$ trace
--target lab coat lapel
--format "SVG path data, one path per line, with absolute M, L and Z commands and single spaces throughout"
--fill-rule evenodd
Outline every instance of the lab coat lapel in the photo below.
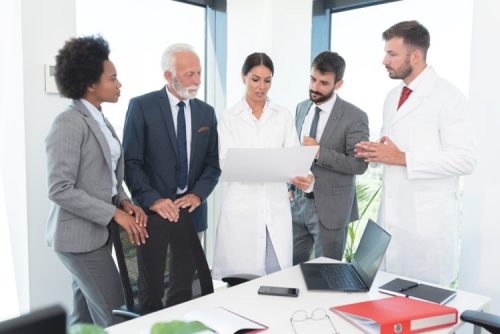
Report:
M 400 121 L 403 120 L 417 110 L 419 106 L 431 93 L 435 88 L 437 80 L 437 76 L 432 68 L 428 68 L 425 73 L 422 73 L 423 76 L 420 83 L 417 84 L 417 86 L 403 105 L 397 111 L 397 103 L 398 103 L 402 87 L 402 85 L 395 93 L 393 97 L 394 113 L 395 113 L 390 126 L 392 127 Z

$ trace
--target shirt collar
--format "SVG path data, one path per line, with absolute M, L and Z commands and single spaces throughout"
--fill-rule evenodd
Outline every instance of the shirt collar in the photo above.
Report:
M 337 95 L 334 91 L 334 93 L 330 99 L 326 101 L 319 105 L 313 103 L 315 107 L 317 107 L 321 109 L 322 111 L 326 111 L 328 113 L 332 110 L 337 98 Z
M 104 117 L 101 111 L 94 106 L 93 104 L 86 100 L 82 98 L 81 97 L 80 101 L 87 109 L 90 113 L 91 115 L 99 124 L 106 125 L 105 120 L 104 122 Z
M 168 90 L 168 85 L 166 85 L 165 88 L 166 91 L 170 102 L 173 105 L 177 106 L 177 105 L 181 100 L 180 100 L 173 94 Z M 189 99 L 185 100 L 182 100 L 187 106 L 189 103 Z
M 246 100 L 246 99 L 244 96 L 241 101 L 242 106 L 241 111 L 241 112 L 245 112 L 249 114 L 250 116 L 253 113 L 251 108 Z M 268 97 L 266 95 L 266 101 L 263 110 L 263 115 L 269 107 L 270 109 L 270 101 Z

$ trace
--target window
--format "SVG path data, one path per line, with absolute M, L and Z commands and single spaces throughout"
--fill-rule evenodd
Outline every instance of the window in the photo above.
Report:
M 121 138 L 128 103 L 131 98 L 151 91 L 158 90 L 165 85 L 161 65 L 161 57 L 165 48 L 171 44 L 179 42 L 191 44 L 199 55 L 202 66 L 205 62 L 205 8 L 175 1 L 153 0 L 136 1 L 132 0 L 110 0 L 106 1 L 92 0 L 76 0 L 76 6 L 77 36 L 100 34 L 109 42 L 111 51 L 110 58 L 114 63 L 117 69 L 118 77 L 122 84 L 121 96 L 117 104 L 105 104 L 103 111 Z M 198 98 L 204 100 L 205 90 L 202 84 L 198 93 Z

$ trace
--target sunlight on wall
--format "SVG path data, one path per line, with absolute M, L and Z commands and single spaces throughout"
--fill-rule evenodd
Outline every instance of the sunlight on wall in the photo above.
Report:
M 15 277 L 13 268 L 14 268 L 11 246 L 10 236 L 5 205 L 4 188 L 2 176 L 2 167 L 0 163 L 0 232 L 0 254 L 0 268 L 2 268 L 2 273 L 0 276 L 0 285 L 2 288 L 2 301 L 0 304 L 0 322 L 1 320 L 17 316 L 19 313 L 19 306 L 16 291 L 17 291 Z

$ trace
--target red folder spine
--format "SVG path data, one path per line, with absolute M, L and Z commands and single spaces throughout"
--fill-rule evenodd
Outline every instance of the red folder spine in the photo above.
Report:
M 381 324 L 380 329 L 380 333 L 383 334 L 409 334 L 411 333 L 410 326 L 410 322 L 411 321 L 407 320 L 405 321 L 392 323 L 390 324 Z

